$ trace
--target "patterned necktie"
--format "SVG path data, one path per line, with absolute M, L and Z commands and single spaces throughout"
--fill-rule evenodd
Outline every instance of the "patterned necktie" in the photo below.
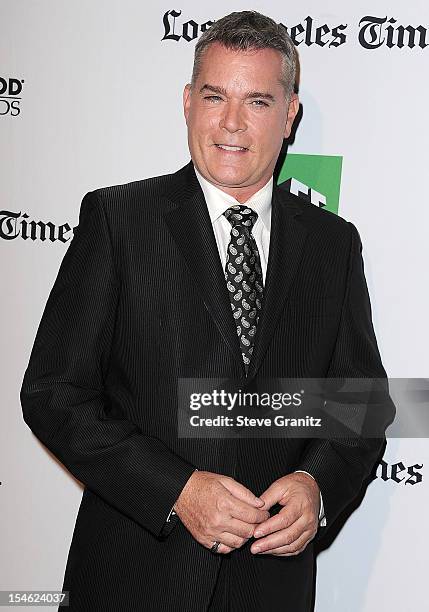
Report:
M 255 240 L 252 234 L 252 229 L 258 217 L 257 213 L 244 205 L 234 205 L 223 213 L 232 226 L 227 253 L 225 272 L 225 277 L 230 298 L 233 316 L 235 320 L 240 344 L 240 348 L 247 373 L 253 349 L 255 335 L 263 300 L 263 281 L 259 253 Z

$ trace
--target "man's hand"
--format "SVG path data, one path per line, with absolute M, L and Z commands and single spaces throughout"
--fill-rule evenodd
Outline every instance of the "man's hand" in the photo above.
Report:
M 184 525 L 196 540 L 205 547 L 211 548 L 215 541 L 221 542 L 217 552 L 225 554 L 241 546 L 252 536 L 257 525 L 268 519 L 269 513 L 267 509 L 259 509 L 264 506 L 264 501 L 255 496 L 251 491 L 230 477 L 206 471 L 195 471 L 188 480 L 179 497 L 174 505 L 174 509 Z
M 302 473 L 292 473 L 277 480 L 260 496 L 265 502 L 264 508 L 268 509 L 277 503 L 284 506 L 277 514 L 271 517 L 255 529 L 254 536 L 258 540 L 252 544 L 250 550 L 253 553 L 269 554 L 280 556 L 290 556 L 300 554 L 316 534 L 318 527 L 318 519 L 320 504 L 320 490 L 315 480 L 309 475 Z

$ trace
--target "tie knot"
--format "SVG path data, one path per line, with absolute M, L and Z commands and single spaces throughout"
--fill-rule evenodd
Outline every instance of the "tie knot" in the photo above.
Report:
M 227 209 L 223 214 L 233 227 L 238 225 L 242 225 L 248 228 L 249 232 L 251 231 L 258 217 L 258 215 L 255 211 L 244 205 L 234 205 Z

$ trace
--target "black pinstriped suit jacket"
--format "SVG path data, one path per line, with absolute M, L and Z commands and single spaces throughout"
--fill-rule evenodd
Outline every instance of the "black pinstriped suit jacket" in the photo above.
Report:
M 164 540 L 159 537 L 166 517 L 194 468 L 232 475 L 258 495 L 276 479 L 296 469 L 308 470 L 316 479 L 322 492 L 328 526 L 358 493 L 381 451 L 382 439 L 353 442 L 309 439 L 243 440 L 212 440 L 178 439 L 176 427 L 177 377 L 245 377 L 228 295 L 208 210 L 191 162 L 173 174 L 95 190 L 83 198 L 77 231 L 64 257 L 44 311 L 22 384 L 21 397 L 24 420 L 34 433 L 85 487 L 67 562 L 63 588 L 70 590 L 70 611 L 150 610 L 198 612 L 206 610 L 221 560 L 196 542 L 180 522 Z M 274 185 L 270 247 L 263 308 L 248 377 L 385 377 L 372 325 L 370 304 L 364 277 L 360 239 L 355 227 L 341 218 L 308 204 Z M 270 576 L 290 578 L 290 584 L 305 584 L 312 566 L 312 544 L 301 556 L 284 559 L 251 556 L 248 546 L 233 552 L 248 579 L 262 591 Z M 290 600 L 293 612 L 304 610 L 297 601 Z

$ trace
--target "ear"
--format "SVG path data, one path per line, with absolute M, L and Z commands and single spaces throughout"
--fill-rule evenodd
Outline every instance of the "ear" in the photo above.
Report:
M 284 134 L 284 138 L 288 138 L 291 132 L 292 126 L 299 109 L 299 99 L 297 93 L 292 93 L 288 108 L 288 112 L 286 124 Z
M 183 107 L 186 123 L 188 122 L 188 118 L 190 110 L 191 96 L 191 86 L 189 83 L 185 85 L 183 93 Z

